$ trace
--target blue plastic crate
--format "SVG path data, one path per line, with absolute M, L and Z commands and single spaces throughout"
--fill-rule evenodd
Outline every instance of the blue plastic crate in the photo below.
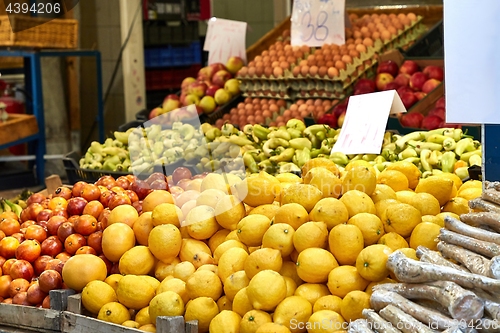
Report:
M 188 66 L 201 63 L 201 46 L 199 41 L 196 41 L 184 46 L 175 46 L 171 45 L 161 48 L 149 48 L 145 50 L 145 67 L 150 68 L 184 66 Z

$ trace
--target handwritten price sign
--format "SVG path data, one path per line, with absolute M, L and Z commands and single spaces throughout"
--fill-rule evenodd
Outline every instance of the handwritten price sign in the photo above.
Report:
M 294 0 L 291 21 L 291 43 L 293 46 L 298 45 L 307 45 L 313 47 L 321 46 L 324 44 L 334 44 L 341 45 L 345 44 L 345 0 Z
M 230 57 L 235 56 L 241 57 L 245 63 L 246 61 L 246 41 L 247 23 L 238 21 L 215 18 L 209 19 L 205 42 L 203 50 L 209 52 L 208 64 L 219 63 L 225 64 Z

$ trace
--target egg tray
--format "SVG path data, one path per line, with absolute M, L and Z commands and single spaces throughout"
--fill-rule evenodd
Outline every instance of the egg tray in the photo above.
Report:
M 250 82 L 240 85 L 240 90 L 243 92 L 259 91 L 263 91 L 267 90 L 275 92 L 285 92 L 289 90 L 290 86 L 290 85 L 284 82 L 281 82 L 271 81 L 269 82 L 258 82 L 250 83 Z
M 294 100 L 294 96 L 290 90 L 286 90 L 288 91 L 248 91 L 243 93 L 244 98 L 245 97 L 256 98 L 266 98 L 277 99 Z
M 418 16 L 416 21 L 408 28 L 404 30 L 400 30 L 400 33 L 392 39 L 383 43 L 383 45 L 380 51 L 382 53 L 391 49 L 403 48 L 413 42 L 417 40 L 421 35 L 427 31 L 427 27 L 422 22 L 423 18 L 422 16 Z

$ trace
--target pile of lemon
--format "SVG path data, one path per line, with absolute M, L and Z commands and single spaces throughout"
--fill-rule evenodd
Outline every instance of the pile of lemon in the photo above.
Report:
M 463 183 L 455 174 L 442 174 L 419 180 L 421 172 L 412 163 L 400 162 L 392 164 L 378 176 L 372 166 L 363 161 L 352 161 L 341 173 L 333 162 L 318 157 L 308 162 L 302 169 L 302 178 L 292 174 L 281 174 L 275 177 L 262 172 L 242 180 L 217 174 L 208 175 L 194 192 L 175 199 L 166 191 L 153 191 L 145 201 L 154 202 L 131 225 L 121 226 L 135 235 L 135 246 L 116 237 L 113 255 L 121 273 L 108 276 L 106 280 L 90 282 L 82 292 L 83 305 L 100 319 L 154 333 L 157 316 L 184 316 L 186 321 L 198 320 L 199 332 L 223 333 L 228 332 L 254 333 L 285 332 L 346 332 L 349 321 L 361 318 L 362 310 L 370 307 L 371 288 L 376 284 L 396 282 L 386 267 L 387 256 L 399 248 L 409 257 L 416 259 L 415 248 L 420 245 L 436 250 L 436 238 L 446 215 L 458 216 L 469 211 L 468 200 L 481 195 L 481 183 L 473 180 Z

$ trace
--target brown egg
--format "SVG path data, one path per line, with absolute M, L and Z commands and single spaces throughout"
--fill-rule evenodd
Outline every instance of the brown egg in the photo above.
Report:
M 315 56 L 315 60 L 316 62 L 323 61 L 325 59 L 324 55 L 320 54 L 322 55 L 317 55 Z
M 362 27 L 360 30 L 361 33 L 364 38 L 369 37 L 371 34 L 370 28 L 369 30 L 368 27 Z
M 325 66 L 326 62 L 327 61 L 321 60 L 323 61 L 319 61 L 315 64 L 319 67 Z
M 303 110 L 300 114 L 301 117 L 308 117 L 310 115 L 310 111 L 309 113 L 306 109 L 304 112 Z
M 306 110 L 307 110 L 308 105 L 304 102 L 304 104 L 301 104 L 298 109 L 298 112 L 302 112 Z
M 315 55 L 311 54 L 309 55 L 308 55 L 306 59 L 307 61 L 311 60 L 315 60 Z
M 246 113 L 246 109 L 239 109 L 237 113 L 238 116 L 245 115 Z
M 378 17 L 374 19 L 373 20 L 372 22 L 376 25 L 379 23 L 381 23 L 381 19 Z
M 349 53 L 349 57 L 350 55 L 353 59 L 355 58 L 359 58 L 360 56 L 360 52 L 354 49 L 355 50 L 350 50 Z
M 258 60 L 260 61 L 256 61 L 255 66 L 255 67 L 259 68 L 257 67 L 262 67 L 264 66 L 264 62 L 263 64 L 262 60 Z
M 294 103 L 300 107 L 300 105 L 304 104 L 305 102 L 305 100 L 304 99 L 300 99 L 298 100 Z
M 331 105 L 331 101 L 326 99 L 324 100 L 322 100 L 322 105 L 325 106 L 329 106 Z
M 255 118 L 254 115 L 248 115 L 247 120 L 247 122 L 251 124 L 253 121 L 254 123 Z
M 261 99 L 256 99 L 260 102 L 259 103 L 261 106 L 262 107 L 268 104 L 268 99 L 263 98 Z
M 411 22 L 410 18 L 406 17 L 400 22 L 403 23 L 404 26 L 407 27 L 411 26 L 412 20 Z
M 372 33 L 372 40 L 376 40 L 381 38 L 381 33 L 377 31 L 376 31 Z
M 239 118 L 238 115 L 231 115 L 230 120 L 231 123 L 233 124 L 237 123 Z
M 365 38 L 363 41 L 363 45 L 368 46 L 366 47 L 373 46 L 373 41 L 372 39 L 368 37 L 369 38 Z
M 387 30 L 381 32 L 381 39 L 385 41 L 387 41 L 391 39 L 392 38 L 391 33 Z
M 377 30 L 376 29 L 376 27 L 374 22 L 369 22 L 366 27 L 371 31 Z
M 408 13 L 407 16 L 410 20 L 414 22 L 415 21 L 417 20 L 417 16 L 413 13 Z
M 324 110 L 324 109 L 323 105 L 318 105 L 315 107 L 315 111 L 313 112 L 317 113 L 325 111 Z
M 255 76 L 256 70 L 256 68 L 254 67 L 249 67 L 248 70 L 248 75 L 251 77 Z
M 276 51 L 275 49 L 271 49 L 273 47 L 272 45 L 270 49 L 269 54 L 269 56 L 274 57 L 272 56 L 276 56 Z
M 302 60 L 299 62 L 299 66 L 303 66 L 307 65 L 307 60 Z
M 298 105 L 296 104 L 292 104 L 289 109 L 290 109 L 291 112 L 294 112 L 298 110 Z
M 276 105 L 278 105 L 280 107 L 285 107 L 286 105 L 286 101 L 281 99 L 276 101 Z
M 258 55 L 254 58 L 254 60 L 256 63 L 262 61 L 263 57 L 262 59 L 262 56 Z
M 285 51 L 292 51 L 292 46 L 290 45 L 285 45 L 284 48 Z
M 303 52 L 300 50 L 296 51 L 294 51 L 294 57 L 297 59 L 299 59 L 303 57 Z
M 349 17 L 351 21 L 354 21 L 358 19 L 358 15 L 354 13 L 350 13 L 352 14 L 349 14 Z
M 398 21 L 399 22 L 394 22 L 393 25 L 398 31 L 401 30 L 405 29 L 404 28 L 404 24 L 403 23 Z
M 243 116 L 238 116 L 238 118 L 237 122 L 241 123 L 246 121 L 247 119 L 247 115 L 241 115 Z
M 286 60 L 286 56 L 283 55 L 278 57 L 278 61 L 281 62 Z
M 296 59 L 295 61 L 295 57 L 291 56 L 288 56 L 285 61 L 286 61 L 291 64 L 294 63 L 295 63 Z
M 283 77 L 283 68 L 281 67 L 275 67 L 272 69 L 274 77 L 278 78 L 279 77 Z
M 238 72 L 238 76 L 245 77 L 248 75 L 248 67 L 245 66 L 241 68 Z
M 253 104 L 249 103 L 245 105 L 245 111 L 252 111 L 253 109 Z
M 259 98 L 255 98 L 253 99 L 252 99 L 251 103 L 255 105 L 260 104 L 260 99 Z
M 265 51 L 262 51 L 261 55 L 262 57 L 267 56 L 269 56 L 269 51 L 267 50 L 263 50 Z
M 288 117 L 291 116 L 291 111 L 288 109 L 284 111 L 283 114 L 284 117 Z
M 279 62 L 278 61 L 274 61 L 271 63 L 271 67 L 275 67 L 279 66 Z
M 314 100 L 314 101 L 313 105 L 318 106 L 318 105 L 322 105 L 322 100 L 321 99 L 318 99 Z
M 306 76 L 309 72 L 309 66 L 305 65 L 307 66 L 301 66 L 301 74 L 302 76 Z
M 350 29 L 346 28 L 345 33 L 346 38 L 352 38 L 353 36 L 353 31 Z
M 379 18 L 383 20 L 386 19 L 387 19 L 388 15 L 387 17 L 387 14 L 383 13 L 379 15 Z
M 341 60 L 342 56 L 343 55 L 338 54 L 334 56 L 333 59 L 334 62 Z
M 334 63 L 333 59 L 328 61 L 327 61 L 325 65 L 327 68 L 334 67 Z
M 247 67 L 251 68 L 249 67 L 255 67 L 255 62 L 254 61 L 250 61 L 247 66 Z
M 335 62 L 335 69 L 336 67 L 339 71 L 341 70 L 345 70 L 346 68 L 346 63 L 344 61 L 340 60 L 339 60 Z
M 324 58 L 324 59 L 328 59 L 331 55 L 331 52 L 333 52 L 329 49 L 325 49 L 324 51 L 323 49 L 323 54 L 322 54 Z
M 346 49 L 342 49 L 341 51 L 340 49 L 340 55 L 343 56 L 348 54 L 349 52 L 350 51 Z
M 264 67 L 256 67 L 255 75 L 259 77 L 261 77 L 264 73 Z
M 398 17 L 397 16 L 397 15 L 393 13 L 390 13 L 388 16 L 390 19 Z
M 286 61 L 281 61 L 279 65 L 279 67 L 280 67 L 284 70 L 289 68 L 290 66 L 290 64 Z
M 316 61 L 314 60 L 308 60 L 307 62 L 307 66 L 310 66 L 308 67 L 315 65 L 316 65 Z
M 309 106 L 314 105 L 314 100 L 312 99 L 308 99 L 305 104 L 309 107 Z
M 327 75 L 328 73 L 328 77 L 332 79 L 339 76 L 339 70 L 335 67 L 330 67 L 328 70 Z
M 266 110 L 262 112 L 262 117 L 263 115 L 264 119 L 272 117 L 271 116 L 271 112 L 268 110 Z
M 272 75 L 273 71 L 273 67 L 265 67 L 264 72 L 264 76 L 268 78 Z
M 310 51 L 310 47 L 306 45 L 302 45 L 304 46 L 301 46 L 301 51 L 304 53 L 309 53 Z
M 301 66 L 295 66 L 294 68 L 293 66 L 292 74 L 295 78 L 296 77 L 300 74 L 301 70 Z
M 278 57 L 277 55 L 272 55 L 274 56 L 270 56 L 271 63 L 272 62 L 277 61 Z
M 275 104 L 270 104 L 269 107 L 269 112 L 270 110 L 273 114 L 273 112 L 277 112 L 279 111 L 279 107 Z
M 397 34 L 397 30 L 394 26 L 390 26 L 386 29 L 391 33 L 392 36 L 396 36 Z
M 348 38 L 345 43 L 347 45 L 353 44 L 354 43 L 354 39 L 352 38 Z

